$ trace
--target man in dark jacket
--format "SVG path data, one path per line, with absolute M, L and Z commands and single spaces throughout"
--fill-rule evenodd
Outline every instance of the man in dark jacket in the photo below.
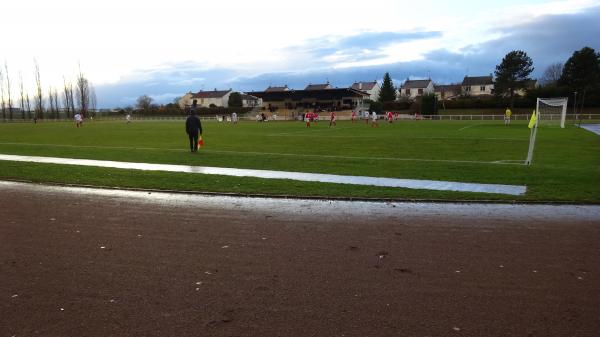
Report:
M 199 118 L 196 114 L 196 106 L 197 105 L 193 104 L 191 110 L 190 116 L 186 120 L 186 132 L 189 137 L 190 146 L 190 150 L 192 153 L 197 152 L 198 148 L 198 137 L 202 135 L 202 129 L 201 122 Z

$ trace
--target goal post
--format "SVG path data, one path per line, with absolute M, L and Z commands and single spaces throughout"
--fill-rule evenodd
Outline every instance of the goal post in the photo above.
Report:
M 565 123 L 568 99 L 564 97 L 559 98 L 537 98 L 536 104 L 536 108 L 532 114 L 532 121 L 530 121 L 529 127 L 531 128 L 529 145 L 527 157 L 525 161 L 525 165 L 531 165 L 533 160 L 533 156 L 537 133 L 538 125 L 560 125 L 561 129 L 565 127 Z
M 553 126 L 560 125 L 561 129 L 565 127 L 565 123 L 567 108 L 568 98 L 562 97 L 556 98 L 537 98 L 536 105 L 536 110 L 539 114 L 538 123 L 541 123 L 541 125 L 546 126 L 552 125 Z

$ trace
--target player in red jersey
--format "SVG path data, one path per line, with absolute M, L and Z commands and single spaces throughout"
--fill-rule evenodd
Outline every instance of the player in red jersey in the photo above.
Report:
M 330 128 L 333 124 L 334 128 L 336 125 L 336 119 L 337 119 L 335 111 L 332 111 L 330 114 L 330 121 L 329 126 Z
M 387 114 L 388 123 L 392 123 L 393 121 L 393 115 L 391 111 L 388 111 Z

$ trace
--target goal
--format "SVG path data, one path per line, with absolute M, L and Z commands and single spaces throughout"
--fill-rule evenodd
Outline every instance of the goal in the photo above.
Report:
M 527 166 L 532 164 L 534 148 L 536 139 L 537 131 L 539 125 L 546 126 L 559 126 L 564 129 L 565 123 L 568 99 L 568 98 L 560 97 L 562 98 L 537 98 L 536 109 L 534 112 L 536 119 L 533 121 L 533 125 L 529 124 L 531 129 L 529 146 L 527 158 L 525 162 Z
M 565 121 L 567 109 L 568 98 L 560 97 L 562 98 L 538 98 L 536 105 L 536 110 L 538 114 L 537 123 L 542 126 L 556 126 L 560 125 L 561 129 L 565 127 Z

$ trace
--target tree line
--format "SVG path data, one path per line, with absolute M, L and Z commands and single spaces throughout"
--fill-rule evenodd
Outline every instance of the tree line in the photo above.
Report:
M 2 113 L 2 121 L 12 121 L 19 118 L 23 120 L 58 119 L 62 112 L 67 119 L 73 117 L 77 111 L 85 117 L 95 112 L 97 105 L 97 99 L 94 86 L 79 68 L 74 81 L 68 81 L 63 75 L 63 84 L 61 89 L 50 85 L 47 90 L 44 90 L 41 77 L 39 63 L 34 59 L 34 90 L 31 96 L 25 89 L 22 72 L 19 72 L 18 94 L 14 98 L 11 82 L 11 74 L 6 60 L 3 67 L 0 67 L 0 109 Z M 19 112 L 20 116 L 15 114 Z
M 523 89 L 526 93 L 525 101 L 538 97 L 555 97 L 560 96 L 572 98 L 574 106 L 576 111 L 581 111 L 584 105 L 589 106 L 600 106 L 600 53 L 589 47 L 585 47 L 573 53 L 565 63 L 556 62 L 548 66 L 539 79 L 540 87 L 532 88 L 527 85 L 533 79 L 529 76 L 534 71 L 533 60 L 523 50 L 515 50 L 507 53 L 495 68 L 494 75 L 494 88 L 493 93 L 495 97 L 490 98 L 492 105 L 502 100 L 513 109 L 515 105 L 516 93 Z M 435 94 L 424 95 L 416 102 L 397 102 L 396 89 L 389 73 L 385 73 L 378 101 L 370 103 L 373 109 L 380 110 L 384 107 L 404 103 L 407 107 L 414 103 L 419 104 L 423 101 L 435 101 Z M 482 98 L 470 98 L 480 100 Z

